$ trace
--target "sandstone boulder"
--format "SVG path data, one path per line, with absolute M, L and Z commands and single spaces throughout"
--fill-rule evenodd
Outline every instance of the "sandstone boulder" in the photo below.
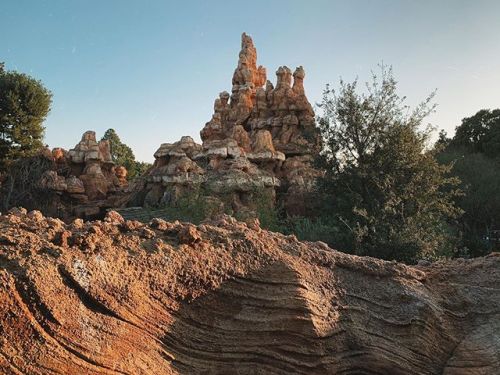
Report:
M 119 187 L 120 186 L 127 186 L 127 175 L 128 173 L 126 168 L 122 166 L 116 166 L 114 169 L 115 176 L 117 177 Z

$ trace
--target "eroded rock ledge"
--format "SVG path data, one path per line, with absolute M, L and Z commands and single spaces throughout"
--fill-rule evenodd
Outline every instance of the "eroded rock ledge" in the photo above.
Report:
M 500 256 L 493 254 L 484 258 L 435 263 L 423 268 L 342 254 L 321 243 L 300 243 L 295 238 L 261 230 L 257 224 L 247 225 L 226 217 L 198 226 L 154 219 L 149 225 L 124 220 L 112 211 L 104 221 L 64 223 L 60 220 L 43 217 L 40 213 L 16 210 L 0 219 L 0 374 L 234 374 L 495 374 L 500 366 Z

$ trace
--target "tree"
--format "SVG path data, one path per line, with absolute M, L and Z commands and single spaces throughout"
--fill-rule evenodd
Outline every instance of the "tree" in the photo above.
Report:
M 458 216 L 459 210 L 454 206 L 453 197 L 459 193 L 455 188 L 458 180 L 448 176 L 451 166 L 437 163 L 434 152 L 426 150 L 431 129 L 421 130 L 422 122 L 434 109 L 432 94 L 412 111 L 404 104 L 405 98 L 398 95 L 396 89 L 397 83 L 393 77 L 392 70 L 382 66 L 380 79 L 374 73 L 371 83 L 366 83 L 367 93 L 358 93 L 358 82 L 348 83 L 341 81 L 338 93 L 327 86 L 321 106 L 323 114 L 319 121 L 325 147 L 318 163 L 327 171 L 320 181 L 320 188 L 325 198 L 324 206 L 326 215 L 333 216 L 344 230 L 338 241 L 340 246 L 357 254 L 413 262 L 420 258 L 434 258 L 440 255 L 452 255 L 449 222 Z
M 500 173 L 500 113 L 500 109 L 488 110 L 482 109 L 472 116 L 463 119 L 461 125 L 457 126 L 454 137 L 443 144 L 438 141 L 439 145 L 438 149 L 439 153 L 438 158 L 444 164 L 453 163 L 452 173 L 461 179 L 461 188 L 465 194 L 456 199 L 457 205 L 464 211 L 464 215 L 459 219 L 458 227 L 462 234 L 462 245 L 471 256 L 482 256 L 493 250 L 494 243 L 484 240 L 492 231 L 500 229 Z
M 0 171 L 4 170 L 13 160 L 34 155 L 43 144 L 44 129 L 43 124 L 50 110 L 52 95 L 41 82 L 27 75 L 13 71 L 5 71 L 3 62 L 0 66 Z
M 134 175 L 137 177 L 142 175 L 147 172 L 150 167 L 151 169 L 152 164 L 147 162 L 141 162 L 137 161 L 135 162 L 134 171 Z
M 124 166 L 127 170 L 129 179 L 139 176 L 145 172 L 151 165 L 149 163 L 139 162 L 135 161 L 135 156 L 131 148 L 127 144 L 122 143 L 118 135 L 114 129 L 108 129 L 102 138 L 102 140 L 108 140 L 110 144 L 111 155 L 114 162 L 118 165 Z
M 456 128 L 456 132 L 451 142 L 450 147 L 456 150 L 459 149 L 469 153 L 483 153 L 490 157 L 495 157 L 500 156 L 500 109 L 490 110 L 483 109 L 479 111 L 473 116 L 463 119 L 461 125 Z

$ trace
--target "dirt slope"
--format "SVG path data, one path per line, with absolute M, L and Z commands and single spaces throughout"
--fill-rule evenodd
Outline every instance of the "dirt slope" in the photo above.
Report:
M 0 218 L 0 374 L 369 374 L 498 374 L 500 366 L 500 256 L 495 254 L 481 259 L 446 262 L 418 268 L 339 253 L 320 243 L 302 243 L 293 238 L 252 228 L 226 217 L 210 224 L 197 226 L 155 220 L 149 225 L 122 220 L 111 213 L 104 222 L 75 222 L 69 225 L 34 212 L 27 215 L 21 211 Z

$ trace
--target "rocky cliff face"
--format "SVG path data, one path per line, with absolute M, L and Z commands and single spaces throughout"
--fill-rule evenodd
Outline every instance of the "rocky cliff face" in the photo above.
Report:
M 497 374 L 500 367 L 500 258 L 498 254 L 471 260 L 457 260 L 416 267 L 338 253 L 321 243 L 302 243 L 292 237 L 261 230 L 257 225 L 248 226 L 226 217 L 198 226 L 154 220 L 148 225 L 125 220 L 111 212 L 102 223 L 77 220 L 68 225 L 56 219 L 45 218 L 38 212 L 14 211 L 0 219 L 0 374 L 386 374 Z
M 55 193 L 56 200 L 55 215 L 63 217 L 65 216 L 90 217 L 98 215 L 102 207 L 114 207 L 119 204 L 115 201 L 128 185 L 127 178 L 127 170 L 121 166 L 115 166 L 111 156 L 109 143 L 105 141 L 97 141 L 95 132 L 89 130 L 83 134 L 81 141 L 72 149 L 68 151 L 61 148 L 46 151 L 43 156 L 53 161 L 53 168 L 43 174 L 39 186 Z
M 220 198 L 224 196 L 225 204 L 230 206 L 236 213 L 251 208 L 257 191 L 266 193 L 273 200 L 278 192 L 283 198 L 283 204 L 289 214 L 305 213 L 304 197 L 310 190 L 318 173 L 312 166 L 313 157 L 320 151 L 320 137 L 315 124 L 313 109 L 305 95 L 303 83 L 305 73 L 303 67 L 298 67 L 293 74 L 287 66 L 278 67 L 276 87 L 266 79 L 266 69 L 257 65 L 257 53 L 251 38 L 243 33 L 238 65 L 233 75 L 231 93 L 223 91 L 215 101 L 213 117 L 200 132 L 203 145 L 196 144 L 191 137 L 184 137 L 178 142 L 171 144 L 163 144 L 155 154 L 154 167 L 140 188 L 141 194 L 137 194 L 134 204 L 157 205 L 172 203 L 178 196 L 201 187 L 207 195 Z

